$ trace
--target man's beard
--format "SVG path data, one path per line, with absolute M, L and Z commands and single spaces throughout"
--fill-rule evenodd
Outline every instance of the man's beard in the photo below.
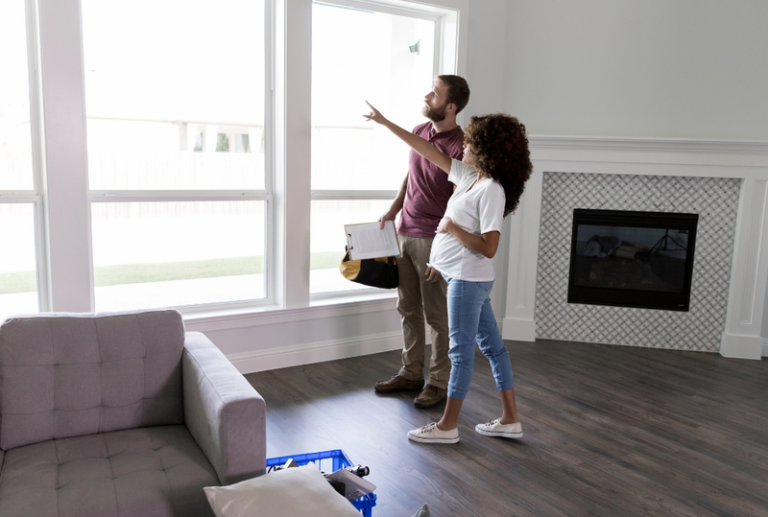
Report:
M 425 103 L 422 109 L 422 115 L 429 119 L 431 121 L 435 123 L 443 121 L 446 117 L 446 113 L 445 106 L 440 111 L 433 109 L 427 104 Z

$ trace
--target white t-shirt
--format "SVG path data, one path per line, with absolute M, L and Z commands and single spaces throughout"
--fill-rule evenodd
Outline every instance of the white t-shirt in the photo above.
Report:
M 468 232 L 478 236 L 493 231 L 501 232 L 506 198 L 503 187 L 491 178 L 482 180 L 472 187 L 479 176 L 475 168 L 453 158 L 448 180 L 456 185 L 455 191 L 448 202 L 445 217 L 450 217 L 455 224 Z M 433 241 L 429 265 L 451 278 L 468 281 L 482 282 L 494 280 L 493 261 L 461 244 L 454 236 L 448 233 L 438 233 Z

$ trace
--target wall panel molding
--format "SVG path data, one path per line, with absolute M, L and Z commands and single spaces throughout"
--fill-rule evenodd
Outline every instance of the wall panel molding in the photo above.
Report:
M 284 347 L 276 347 L 268 349 L 249 352 L 230 354 L 226 356 L 240 372 L 244 374 L 308 364 L 373 354 L 402 348 L 402 335 L 400 331 L 369 335 L 352 338 L 324 341 Z

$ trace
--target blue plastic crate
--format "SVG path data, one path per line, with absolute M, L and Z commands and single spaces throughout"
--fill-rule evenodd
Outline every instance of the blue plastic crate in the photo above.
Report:
M 267 468 L 285 464 L 289 459 L 293 459 L 298 465 L 305 465 L 314 462 L 318 469 L 328 473 L 354 465 L 343 451 L 339 449 L 335 450 L 270 458 L 267 459 Z M 360 498 L 350 502 L 366 517 L 371 517 L 372 509 L 376 504 L 377 497 L 373 491 Z

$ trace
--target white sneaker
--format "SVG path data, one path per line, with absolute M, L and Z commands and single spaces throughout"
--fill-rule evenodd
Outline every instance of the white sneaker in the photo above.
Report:
M 409 431 L 408 434 L 408 439 L 418 442 L 425 443 L 434 443 L 453 444 L 459 442 L 459 435 L 458 428 L 454 428 L 453 430 L 445 431 L 438 429 L 436 423 L 431 423 L 423 427 Z
M 488 436 L 511 438 L 520 438 L 523 436 L 522 427 L 520 422 L 509 424 L 502 424 L 499 422 L 500 418 L 483 424 L 477 424 L 475 430 L 480 434 Z

